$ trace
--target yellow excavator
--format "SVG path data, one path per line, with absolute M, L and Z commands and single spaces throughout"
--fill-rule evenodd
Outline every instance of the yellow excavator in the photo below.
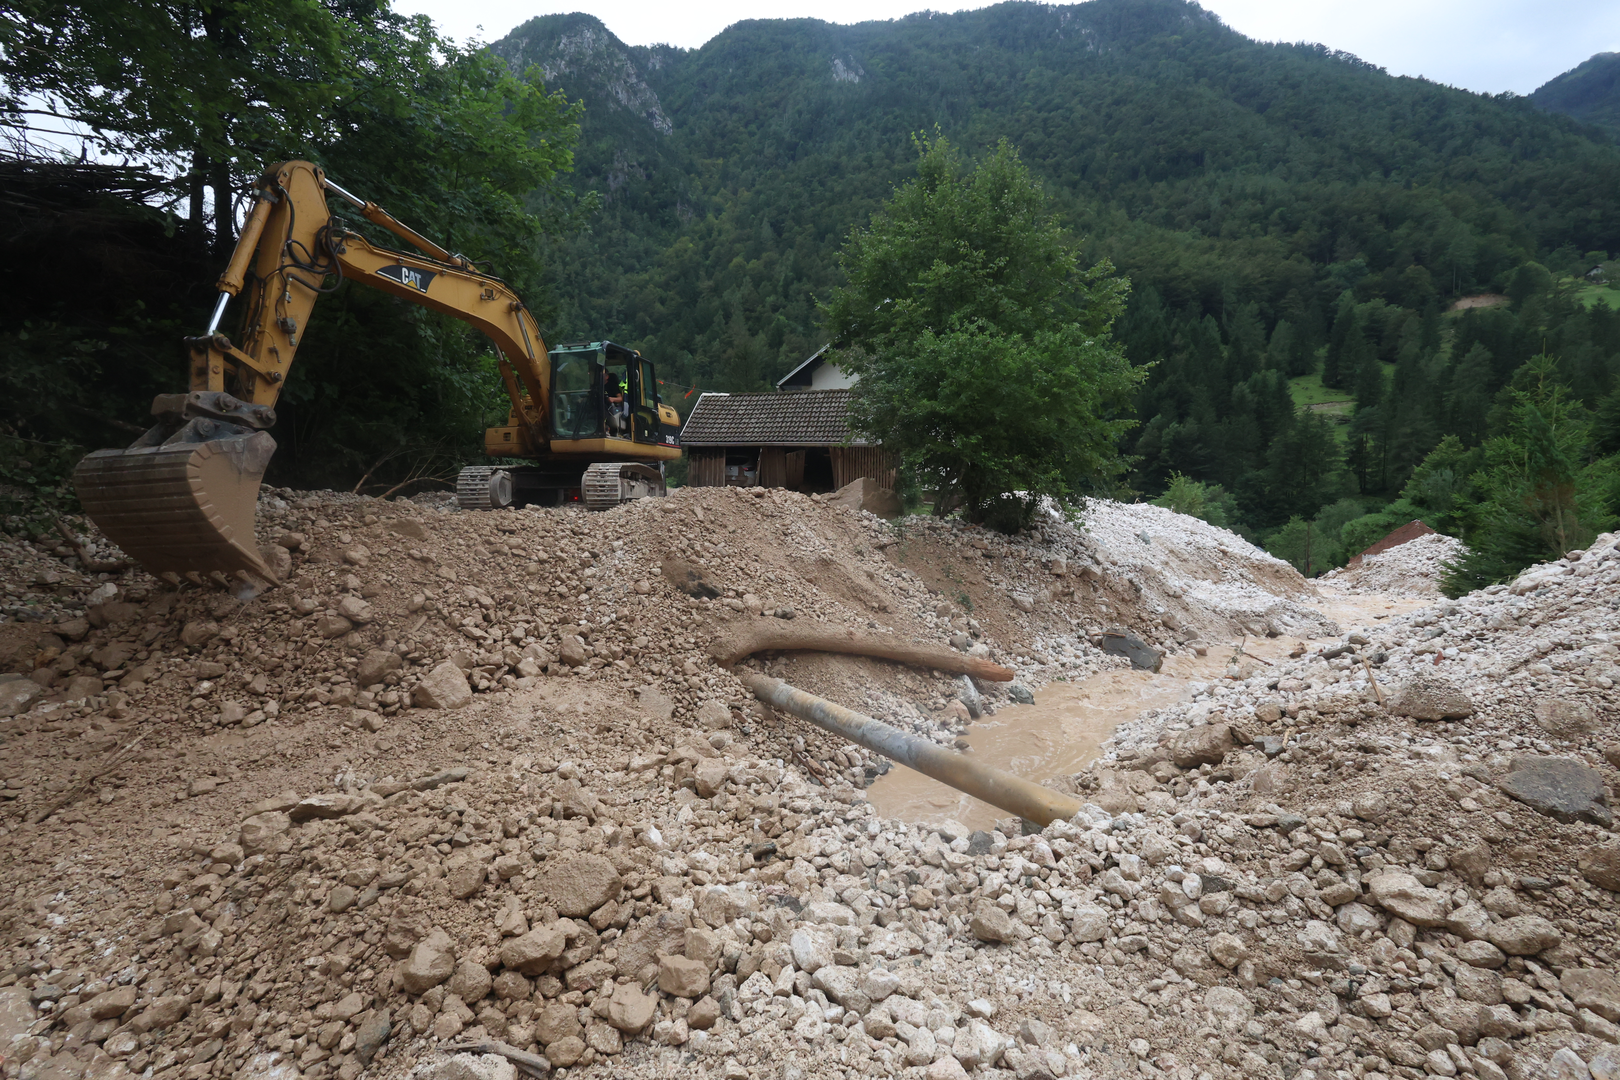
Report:
M 606 341 L 579 342 L 549 351 L 530 312 L 506 284 L 405 226 L 373 203 L 346 192 L 310 162 L 289 160 L 265 171 L 231 259 L 218 282 L 220 294 L 205 335 L 187 340 L 190 392 L 158 395 L 151 409 L 157 423 L 128 449 L 92 452 L 77 467 L 73 478 L 82 506 L 104 534 L 155 575 L 246 574 L 274 583 L 276 577 L 255 545 L 254 522 L 259 485 L 276 446 L 267 430 L 275 423 L 274 407 L 315 303 L 339 278 L 355 281 L 468 322 L 492 339 L 511 406 L 506 424 L 486 431 L 485 450 L 491 457 L 525 459 L 533 464 L 468 467 L 458 477 L 456 498 L 466 510 L 579 501 L 591 509 L 605 509 L 633 499 L 666 494 L 661 463 L 680 457 L 678 413 L 660 400 L 654 366 L 637 352 Z M 363 218 L 410 243 L 414 253 L 379 247 L 331 216 L 327 192 L 352 205 Z M 218 331 L 229 298 L 242 298 L 240 346 Z

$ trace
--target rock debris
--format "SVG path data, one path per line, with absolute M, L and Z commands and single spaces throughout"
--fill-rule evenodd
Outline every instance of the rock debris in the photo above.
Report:
M 573 509 L 479 514 L 325 493 L 266 492 L 259 539 L 280 557 L 286 585 L 245 600 L 213 588 L 79 572 L 51 539 L 8 541 L 0 717 L 0 1071 L 6 1077 L 496 1078 L 523 1075 L 489 1045 L 506 1044 L 556 1076 L 1170 1078 L 1614 1077 L 1620 1075 L 1619 846 L 1612 831 L 1620 570 L 1614 535 L 1500 587 L 1344 629 L 1316 612 L 1311 584 L 1231 534 L 1157 508 L 1095 503 L 1078 527 L 1054 517 L 1017 539 L 932 520 L 897 521 L 788 492 L 702 489 L 593 516 Z M 1206 650 L 1249 636 L 1299 637 L 1298 656 L 1263 666 L 1238 649 L 1224 677 L 1123 725 L 1086 772 L 1049 781 L 1089 801 L 1081 816 L 1034 833 L 1012 819 L 981 831 L 880 819 L 862 791 L 889 763 L 755 703 L 704 648 L 728 622 L 791 615 L 956 648 L 1012 666 L 1027 689 L 1130 663 L 1097 647 L 1104 632 L 1127 633 L 1166 653 Z M 760 656 L 748 664 L 944 744 L 1009 701 L 1008 689 L 852 657 Z M 677 588 L 664 566 L 693 570 L 707 589 Z M 93 555 L 117 554 L 89 529 Z

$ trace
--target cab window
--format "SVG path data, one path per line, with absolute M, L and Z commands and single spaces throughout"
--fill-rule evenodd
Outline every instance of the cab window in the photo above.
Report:
M 554 437 L 562 439 L 586 438 L 600 434 L 602 419 L 602 367 L 597 361 L 597 353 L 554 353 L 552 376 L 552 425 Z
M 657 385 L 653 366 L 649 361 L 641 360 L 637 364 L 637 373 L 635 393 L 634 428 L 634 437 L 638 442 L 658 442 Z

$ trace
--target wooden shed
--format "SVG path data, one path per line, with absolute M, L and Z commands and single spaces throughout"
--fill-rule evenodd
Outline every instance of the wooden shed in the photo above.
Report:
M 851 391 L 845 388 L 784 393 L 703 393 L 683 427 L 680 438 L 689 458 L 687 481 L 690 486 L 746 486 L 782 487 L 812 493 L 836 490 L 861 477 L 871 477 L 887 488 L 894 487 L 896 466 L 893 455 L 881 447 L 851 437 L 848 421 Z

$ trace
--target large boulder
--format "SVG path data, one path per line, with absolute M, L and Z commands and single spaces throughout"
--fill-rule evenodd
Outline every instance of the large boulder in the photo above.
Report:
M 399 670 L 403 665 L 403 659 L 399 654 L 391 650 L 378 649 L 369 651 L 362 657 L 356 672 L 356 684 L 363 687 L 381 683 L 386 674 Z
M 789 937 L 789 945 L 795 966 L 800 970 L 813 975 L 822 967 L 835 963 L 834 952 L 839 941 L 836 932 L 824 926 L 808 926 L 794 930 Z
M 1098 644 L 1104 653 L 1123 656 L 1129 659 L 1134 669 L 1147 670 L 1157 673 L 1162 667 L 1163 653 L 1149 645 L 1134 635 L 1121 630 L 1104 632 Z
M 638 1032 L 651 1023 L 655 1015 L 658 1001 L 657 996 L 645 993 L 633 983 L 624 983 L 616 987 L 609 1003 L 609 1021 L 616 1029 L 628 1033 Z
M 1539 812 L 1567 824 L 1584 820 L 1607 828 L 1612 822 L 1603 777 L 1597 770 L 1573 758 L 1527 755 L 1513 757 L 1507 776 L 1499 784 L 1506 794 Z
M 1205 764 L 1219 764 L 1234 747 L 1234 741 L 1230 726 L 1223 724 L 1211 724 L 1193 728 L 1176 736 L 1170 746 L 1173 761 L 1178 768 L 1189 769 Z
M 1620 892 L 1620 847 L 1610 846 L 1595 846 L 1586 850 L 1578 859 L 1578 868 L 1587 881 L 1602 888 L 1612 891 Z
M 1083 943 L 1102 941 L 1107 937 L 1110 931 L 1110 913 L 1100 906 L 1093 904 L 1083 904 L 1075 909 L 1070 917 L 1070 929 L 1073 940 Z
M 30 679 L 18 678 L 0 682 L 0 717 L 11 717 L 28 711 L 44 694 L 44 688 Z
M 1422 721 L 1457 720 L 1473 715 L 1474 707 L 1470 698 L 1455 682 L 1441 675 L 1420 672 L 1410 677 L 1396 687 L 1389 700 L 1387 707 L 1390 713 Z
M 1521 915 L 1506 919 L 1491 926 L 1487 939 L 1503 952 L 1511 956 L 1521 956 L 1534 955 L 1555 947 L 1563 941 L 1563 935 L 1559 928 L 1544 917 L 1533 915 Z
M 561 928 L 554 925 L 534 929 L 525 934 L 508 940 L 501 946 L 499 957 L 503 965 L 526 975 L 538 975 L 544 973 L 563 953 L 567 946 L 567 936 Z
M 391 1033 L 391 1015 L 388 1009 L 380 1009 L 370 1014 L 359 1026 L 356 1032 L 354 1052 L 362 1064 L 370 1064 Z
M 697 718 L 702 728 L 707 731 L 716 731 L 729 728 L 732 722 L 732 713 L 725 703 L 715 699 L 708 699 L 701 704 L 697 712 Z
M 371 605 L 360 597 L 352 596 L 345 596 L 338 602 L 337 609 L 340 616 L 347 619 L 356 624 L 365 624 L 375 619 L 375 613 Z
M 451 896 L 457 899 L 468 899 L 480 891 L 488 875 L 488 868 L 494 853 L 490 848 L 478 847 L 468 849 L 452 857 L 445 864 L 447 886 Z
M 676 997 L 695 999 L 708 992 L 710 985 L 710 970 L 707 965 L 681 956 L 664 955 L 659 961 L 658 985 L 660 990 Z
M 31 1001 L 29 990 L 25 986 L 14 985 L 6 988 L 0 988 L 0 1047 L 6 1047 L 9 1054 L 14 1039 L 24 1036 L 37 1019 L 37 1013 Z
M 316 622 L 315 629 L 320 636 L 326 639 L 335 639 L 343 636 L 354 630 L 354 625 L 349 619 L 339 615 L 322 615 Z
M 241 823 L 238 841 L 247 856 L 263 854 L 285 846 L 285 838 L 291 827 L 291 820 L 287 813 L 271 811 L 250 816 Z
M 623 884 L 622 879 L 610 860 L 601 855 L 583 854 L 546 863 L 543 887 L 559 915 L 570 918 L 586 918 L 607 902 L 617 898 Z
M 183 625 L 179 635 L 182 644 L 188 647 L 196 647 L 211 641 L 218 635 L 220 628 L 217 623 L 205 620 L 192 620 Z
M 560 659 L 570 667 L 581 667 L 587 664 L 590 658 L 581 639 L 576 635 L 565 635 L 559 647 L 558 654 Z
M 902 503 L 893 490 L 881 487 L 878 481 L 869 477 L 860 477 L 839 489 L 829 500 L 832 504 L 846 507 L 852 510 L 870 512 L 877 516 L 889 519 L 898 518 L 903 512 Z
M 1598 729 L 1600 722 L 1597 712 L 1590 704 L 1580 698 L 1552 696 L 1538 699 L 1532 708 L 1537 723 L 1556 739 L 1571 741 Z
M 1437 927 L 1445 925 L 1449 911 L 1446 894 L 1423 886 L 1411 875 L 1403 872 L 1386 870 L 1372 876 L 1367 882 L 1370 902 L 1416 926 Z
M 459 709 L 471 703 L 473 695 L 465 674 L 454 662 L 447 660 L 434 667 L 415 687 L 412 696 L 413 703 L 418 707 L 437 710 L 450 710 Z
M 969 1020 L 965 1027 L 959 1029 L 950 1051 L 965 1069 L 976 1069 L 981 1066 L 992 1068 L 1007 1048 L 1010 1041 L 992 1029 L 981 1020 Z
M 865 991 L 861 974 L 856 968 L 834 964 L 819 967 L 813 978 L 814 985 L 825 993 L 834 1002 L 853 1012 L 864 1014 L 871 1006 L 871 998 Z
M 441 931 L 436 930 L 415 944 L 406 960 L 402 962 L 399 972 L 403 989 L 409 994 L 420 994 L 448 980 L 455 973 L 456 961 L 452 951 L 453 945 L 448 936 Z
M 185 995 L 168 995 L 156 999 L 130 1022 L 131 1030 L 143 1035 L 155 1030 L 168 1029 L 185 1017 L 190 1009 L 190 1002 Z
M 970 930 L 979 941 L 990 943 L 1008 943 L 1018 939 L 1012 918 L 1005 910 L 986 900 L 982 900 L 974 907 L 970 920 Z

